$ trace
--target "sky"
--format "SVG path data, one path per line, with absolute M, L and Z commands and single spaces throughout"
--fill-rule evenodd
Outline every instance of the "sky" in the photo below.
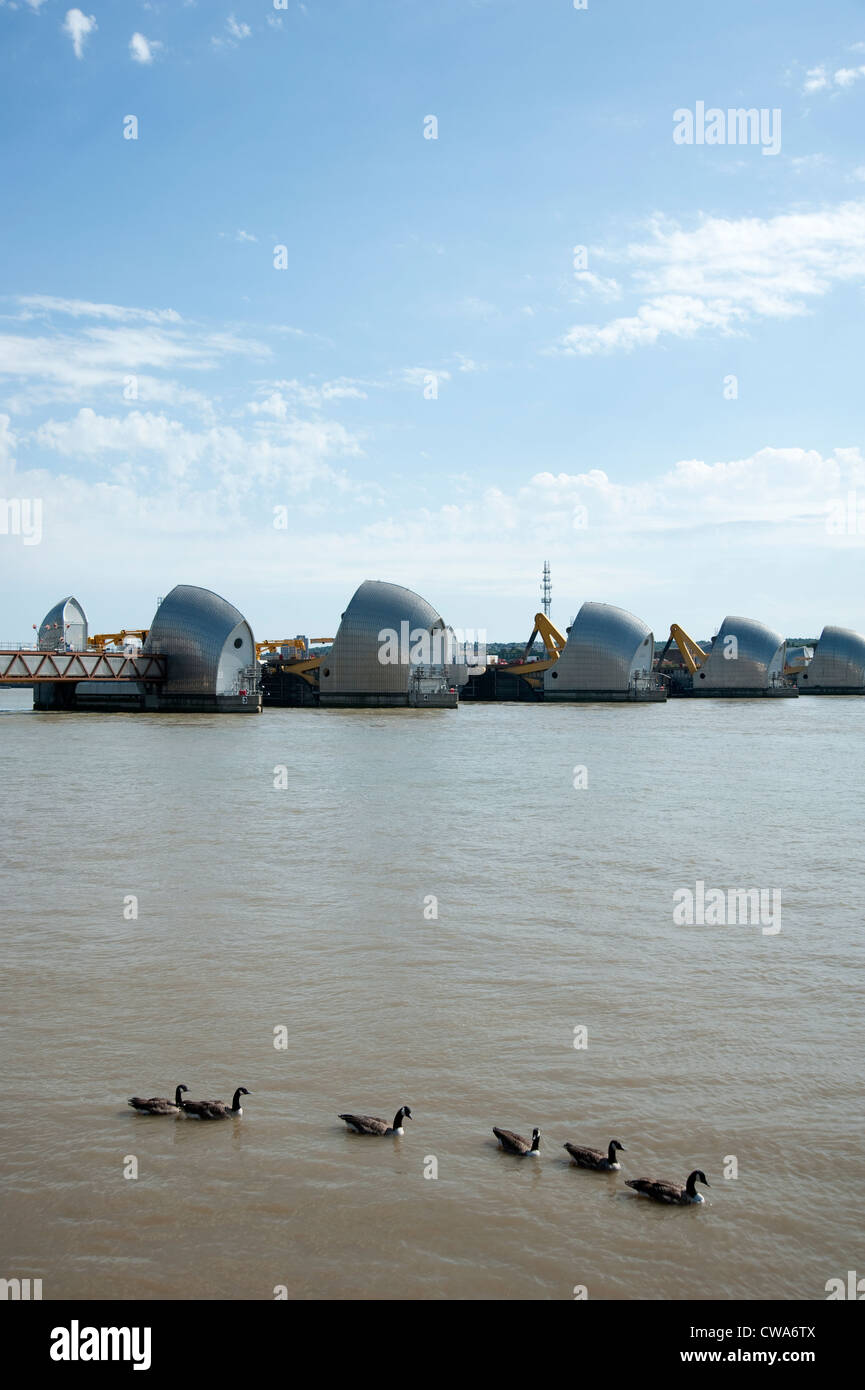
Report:
M 61 596 L 76 595 L 96 632 L 149 626 L 157 600 L 179 582 L 212 588 L 242 609 L 258 638 L 332 635 L 352 593 L 365 578 L 390 580 L 421 592 L 451 624 L 501 642 L 529 637 L 545 560 L 551 562 L 554 623 L 567 625 L 585 599 L 618 604 L 649 622 L 660 640 L 674 620 L 699 639 L 715 633 L 726 613 L 757 617 L 789 636 L 817 635 L 826 622 L 865 630 L 865 478 L 862 327 L 865 280 L 865 5 L 847 0 L 730 0 L 723 5 L 635 0 L 536 0 L 85 0 L 0 0 L 0 642 L 32 640 L 32 628 Z

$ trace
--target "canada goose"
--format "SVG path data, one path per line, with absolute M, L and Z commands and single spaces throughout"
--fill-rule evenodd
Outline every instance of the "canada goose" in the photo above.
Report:
M 138 1112 L 148 1114 L 161 1115 L 178 1114 L 183 1104 L 181 1095 L 189 1089 L 184 1085 L 177 1085 L 174 1101 L 160 1097 L 154 1097 L 147 1099 L 139 1097 L 130 1098 L 127 1103 Z
M 563 1146 L 578 1167 L 600 1171 L 620 1171 L 620 1165 L 616 1156 L 616 1151 L 624 1151 L 624 1147 L 618 1140 L 611 1140 L 607 1151 L 580 1147 L 567 1142 Z
M 225 1114 L 226 1116 L 241 1117 L 243 1113 L 240 1096 L 252 1094 L 244 1087 L 238 1087 L 234 1093 L 232 1102 L 230 1106 L 226 1106 L 223 1101 L 206 1101 L 202 1103 Z
M 532 1132 L 532 1138 L 531 1142 L 514 1132 L 493 1126 L 493 1132 L 499 1140 L 502 1149 L 507 1152 L 521 1156 L 538 1156 L 540 1132 L 539 1128 L 535 1127 Z
M 241 1095 L 247 1095 L 251 1093 L 244 1087 L 239 1087 L 234 1094 L 232 1105 L 228 1106 L 222 1101 L 181 1101 L 182 1111 L 191 1118 L 206 1120 L 216 1120 L 229 1117 L 238 1117 L 243 1114 L 240 1102 Z
M 349 1131 L 364 1135 L 387 1136 L 395 1135 L 402 1136 L 404 1132 L 403 1125 L 404 1119 L 413 1118 L 410 1106 L 402 1106 L 395 1115 L 392 1125 L 388 1125 L 384 1120 L 375 1117 L 345 1113 L 338 1116 L 344 1121 Z
M 692 1170 L 684 1186 L 658 1180 L 644 1179 L 628 1180 L 626 1184 L 640 1194 L 662 1203 L 684 1205 L 704 1202 L 704 1197 L 696 1191 L 695 1185 L 698 1180 L 709 1188 L 710 1184 L 702 1170 Z

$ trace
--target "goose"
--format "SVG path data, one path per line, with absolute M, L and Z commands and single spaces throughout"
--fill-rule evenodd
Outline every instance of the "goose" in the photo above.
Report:
M 140 1113 L 158 1115 L 178 1114 L 183 1106 L 182 1093 L 187 1092 L 189 1088 L 184 1085 L 177 1085 L 174 1102 L 168 1098 L 156 1097 L 149 1098 L 133 1097 L 128 1100 L 127 1104 Z
M 241 1117 L 243 1114 L 242 1104 L 240 1099 L 242 1095 L 247 1095 L 252 1094 L 244 1087 L 238 1087 L 234 1093 L 231 1105 L 227 1107 L 223 1101 L 207 1101 L 201 1102 L 215 1110 L 219 1110 L 221 1115 L 236 1117 Z
M 639 1194 L 663 1203 L 685 1205 L 705 1202 L 704 1196 L 696 1191 L 695 1185 L 698 1180 L 709 1188 L 710 1184 L 702 1170 L 693 1170 L 689 1175 L 684 1186 L 664 1181 L 648 1179 L 629 1180 L 625 1183 Z
M 624 1151 L 624 1147 L 618 1140 L 611 1140 L 607 1151 L 581 1147 L 566 1142 L 563 1146 L 570 1155 L 575 1165 L 582 1168 L 600 1171 L 620 1171 L 620 1165 L 616 1156 L 617 1151 Z
M 350 1132 L 366 1135 L 385 1136 L 400 1136 L 404 1135 L 403 1120 L 413 1118 L 410 1107 L 405 1105 L 399 1109 L 394 1117 L 392 1125 L 388 1125 L 385 1121 L 379 1118 L 370 1116 L 345 1113 L 338 1116 L 346 1125 Z
M 531 1143 L 514 1132 L 493 1126 L 493 1132 L 499 1140 L 502 1149 L 509 1153 L 521 1156 L 539 1156 L 539 1148 L 540 1130 L 536 1126 L 533 1130 Z
M 231 1107 L 226 1106 L 225 1102 L 205 1100 L 199 1101 L 181 1101 L 182 1111 L 191 1118 L 206 1120 L 215 1120 L 230 1117 L 242 1117 L 242 1108 L 240 1102 L 241 1095 L 247 1095 L 251 1093 L 244 1087 L 240 1087 L 235 1091 Z

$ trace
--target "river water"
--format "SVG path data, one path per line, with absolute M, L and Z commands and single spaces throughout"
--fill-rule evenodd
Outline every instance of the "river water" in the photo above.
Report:
M 33 714 L 28 691 L 2 694 L 3 929 L 2 1276 L 42 1278 L 44 1298 L 271 1298 L 281 1286 L 291 1298 L 572 1298 L 581 1286 L 591 1298 L 825 1298 L 826 1281 L 863 1265 L 863 875 L 865 699 L 670 702 L 665 706 L 466 706 L 457 711 L 269 711 L 261 716 Z M 674 894 L 696 886 L 777 890 L 781 925 L 674 923 Z M 170 1093 L 182 1081 L 194 1097 L 229 1097 L 238 1084 L 249 1088 L 243 1119 L 210 1124 L 133 1114 L 126 1097 Z M 703 1207 L 655 1207 L 623 1186 L 627 1176 L 685 1177 L 696 1166 L 710 1178 Z M 415 1111 L 402 1140 L 350 1136 L 336 1116 L 347 1109 L 390 1118 L 403 1101 Z M 564 1141 L 604 1147 L 612 1137 L 625 1144 L 621 1174 L 584 1173 L 568 1165 Z M 542 1131 L 540 1160 L 518 1160 L 496 1149 L 490 1126 Z

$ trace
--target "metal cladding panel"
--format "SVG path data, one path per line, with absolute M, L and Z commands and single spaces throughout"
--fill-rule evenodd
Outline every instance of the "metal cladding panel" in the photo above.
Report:
M 212 591 L 194 586 L 178 585 L 164 598 L 155 615 L 143 651 L 167 656 L 166 680 L 160 688 L 166 695 L 191 693 L 208 694 L 224 693 L 219 690 L 220 661 L 230 638 L 236 639 L 235 629 L 246 630 L 240 640 L 244 651 L 250 645 L 254 651 L 251 631 L 242 614 L 234 606 Z
M 401 650 L 399 662 L 383 662 L 379 660 L 382 644 L 379 634 L 387 629 L 400 635 L 402 624 L 409 623 L 409 632 L 419 629 L 428 632 L 444 627 L 443 619 L 427 601 L 409 589 L 383 581 L 365 581 L 357 589 L 344 613 L 332 647 L 322 660 L 320 668 L 320 690 L 323 695 L 366 694 L 407 694 L 412 667 Z
M 814 657 L 805 671 L 798 674 L 798 682 L 801 687 L 816 686 L 856 689 L 865 688 L 865 636 L 854 631 L 834 626 L 825 626 L 821 635 Z
M 725 689 L 763 689 L 774 683 L 772 677 L 780 678 L 784 668 L 786 643 L 782 635 L 756 620 L 734 616 L 726 616 L 705 663 L 694 679 L 706 688 Z
M 635 671 L 651 672 L 654 654 L 653 634 L 647 624 L 629 612 L 614 606 L 595 602 L 586 602 L 582 606 L 570 630 L 565 648 L 555 665 L 544 673 L 544 689 L 559 694 L 566 690 L 609 691 L 628 691 Z
M 55 605 L 45 616 L 38 631 L 38 649 L 45 651 L 56 651 L 64 647 L 76 650 L 87 650 L 87 619 L 81 606 L 74 597 L 68 596 Z

